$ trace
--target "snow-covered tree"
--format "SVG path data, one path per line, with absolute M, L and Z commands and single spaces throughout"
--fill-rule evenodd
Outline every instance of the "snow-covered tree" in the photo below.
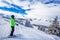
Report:
M 26 19 L 25 26 L 28 27 L 32 27 L 32 25 L 28 19 Z
M 59 35 L 60 35 L 60 31 L 59 33 L 60 29 L 58 18 L 56 15 L 56 19 L 55 17 L 52 23 L 48 29 L 48 31 L 50 34 Z

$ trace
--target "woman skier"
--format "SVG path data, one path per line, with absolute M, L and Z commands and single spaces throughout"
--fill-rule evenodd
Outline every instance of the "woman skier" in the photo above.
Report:
M 13 36 L 14 31 L 15 29 L 14 30 L 15 26 L 15 25 L 19 25 L 15 23 L 15 18 L 14 17 L 16 16 L 12 15 L 11 16 L 10 21 L 11 27 L 11 31 L 10 36 Z

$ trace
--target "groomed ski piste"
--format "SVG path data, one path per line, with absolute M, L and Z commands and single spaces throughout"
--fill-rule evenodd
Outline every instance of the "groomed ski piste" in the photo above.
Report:
M 0 40 L 60 40 L 60 37 L 59 37 L 52 35 L 47 34 L 42 31 L 32 28 L 26 27 L 24 25 L 20 25 L 19 23 L 19 25 L 15 27 L 15 30 L 14 35 L 16 35 L 16 37 L 9 38 L 5 38 L 3 37 L 8 37 L 11 31 L 11 29 L 10 25 L 9 20 L 7 22 L 7 19 L 2 17 L 1 15 L 0 18 Z

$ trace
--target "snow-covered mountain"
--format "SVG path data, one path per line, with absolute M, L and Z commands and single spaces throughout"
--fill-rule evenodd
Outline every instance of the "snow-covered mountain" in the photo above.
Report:
M 15 30 L 14 35 L 18 36 L 14 38 L 3 38 L 6 37 L 10 34 L 11 29 L 10 26 L 9 19 L 3 18 L 2 14 L 3 15 L 2 13 L 0 16 L 0 40 L 60 40 L 60 38 L 56 36 L 47 34 L 42 31 L 37 30 L 37 29 L 25 27 L 25 26 L 20 24 L 17 22 L 19 25 L 15 27 Z

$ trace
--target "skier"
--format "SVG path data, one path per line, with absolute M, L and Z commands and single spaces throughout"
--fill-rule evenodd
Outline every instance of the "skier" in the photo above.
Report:
M 15 29 L 14 30 L 15 25 L 19 25 L 15 23 L 15 20 L 14 15 L 11 15 L 10 23 L 11 25 L 11 30 L 10 37 L 12 37 Z

